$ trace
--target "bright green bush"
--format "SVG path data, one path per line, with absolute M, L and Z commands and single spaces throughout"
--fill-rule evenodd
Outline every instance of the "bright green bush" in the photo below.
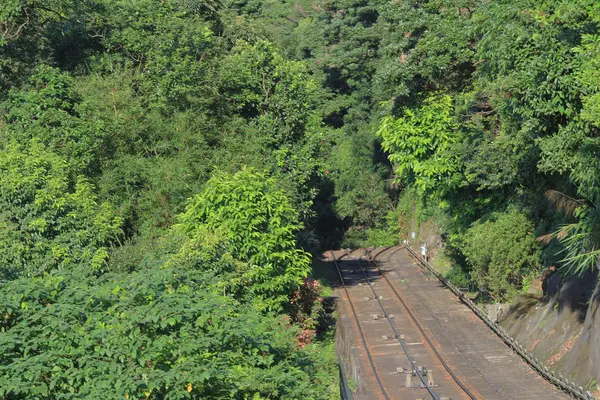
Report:
M 0 150 L 0 278 L 12 279 L 21 275 L 32 277 L 52 272 L 58 269 L 71 269 L 83 265 L 91 272 L 98 272 L 104 268 L 108 256 L 107 247 L 116 241 L 121 231 L 121 220 L 108 203 L 98 204 L 93 186 L 82 175 L 71 183 L 68 164 L 59 156 L 43 149 L 41 145 L 32 142 L 26 151 L 12 145 Z
M 298 220 L 298 213 L 292 206 L 285 192 L 277 188 L 275 180 L 251 169 L 244 169 L 234 174 L 216 173 L 206 184 L 205 190 L 190 200 L 185 213 L 180 216 L 180 221 L 176 228 L 185 234 L 189 239 L 182 251 L 182 257 L 189 257 L 205 247 L 208 241 L 217 246 L 223 246 L 235 261 L 231 265 L 231 269 L 220 273 L 226 273 L 222 282 L 225 292 L 231 293 L 240 299 L 244 298 L 253 302 L 260 309 L 281 310 L 289 300 L 289 294 L 301 284 L 303 278 L 307 276 L 310 270 L 310 258 L 308 254 L 297 248 L 295 235 L 302 226 Z
M 382 119 L 377 133 L 382 139 L 382 146 L 389 154 L 389 159 L 394 166 L 398 181 L 405 185 L 413 185 L 422 192 L 442 192 L 452 187 L 451 180 L 453 174 L 462 167 L 460 163 L 449 150 L 458 139 L 456 123 L 453 116 L 453 104 L 452 97 L 448 95 L 434 95 L 424 100 L 423 105 L 416 109 L 405 109 L 400 117 L 387 116 Z

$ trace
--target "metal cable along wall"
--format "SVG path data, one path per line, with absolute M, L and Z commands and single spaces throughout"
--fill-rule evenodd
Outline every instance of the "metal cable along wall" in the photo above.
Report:
M 539 373 L 546 379 L 553 384 L 570 395 L 581 400 L 597 400 L 590 393 L 585 391 L 581 386 L 577 386 L 573 381 L 569 381 L 560 374 L 558 376 L 529 352 L 517 341 L 508 334 L 502 327 L 492 320 L 481 310 L 476 306 L 474 302 L 464 295 L 464 293 L 452 284 L 419 255 L 405 242 L 404 246 L 427 270 L 433 274 L 447 287 L 482 320 L 493 331 L 508 345 Z

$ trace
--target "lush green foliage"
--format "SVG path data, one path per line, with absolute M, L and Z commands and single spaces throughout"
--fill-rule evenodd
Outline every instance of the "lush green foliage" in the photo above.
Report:
M 287 50 L 244 28 L 255 23 L 250 15 L 245 24 L 239 17 L 245 12 L 211 0 L 58 1 L 11 0 L 0 9 L 0 307 L 0 398 L 26 399 L 89 398 L 181 399 L 230 398 L 336 398 L 337 370 L 330 334 L 316 331 L 322 318 L 321 286 L 308 279 L 311 257 L 300 245 L 317 247 L 314 225 L 323 206 L 314 204 L 320 189 L 329 185 L 324 179 L 331 132 L 322 125 L 322 90 L 305 63 L 289 58 Z M 278 14 L 293 11 L 286 4 Z
M 467 230 L 464 236 L 464 243 L 461 247 L 471 271 L 471 276 L 483 290 L 495 300 L 501 302 L 511 298 L 515 294 L 514 291 L 519 289 L 525 275 L 537 270 L 539 259 L 538 248 L 533 235 L 533 225 L 524 214 L 513 212 L 490 216 L 490 219 L 484 222 L 479 222 Z
M 246 168 L 233 175 L 217 174 L 208 181 L 204 191 L 190 200 L 185 213 L 181 215 L 180 222 L 176 227 L 189 237 L 189 241 L 184 248 L 184 257 L 190 257 L 199 246 L 200 250 L 206 241 L 216 237 L 232 258 L 244 263 L 235 265 L 231 275 L 223 276 L 223 292 L 234 294 L 236 298 L 252 300 L 259 307 L 278 311 L 288 303 L 289 295 L 310 272 L 310 256 L 296 247 L 295 235 L 300 228 L 297 212 L 293 207 L 283 191 L 277 189 L 275 180 Z
M 97 165 L 102 154 L 102 147 L 104 139 L 104 131 L 100 122 L 95 120 L 86 109 L 86 105 L 82 103 L 73 89 L 72 79 L 68 75 L 48 66 L 42 65 L 35 70 L 27 83 L 25 90 L 11 90 L 5 104 L 6 110 L 6 122 L 10 128 L 3 131 L 2 135 L 5 140 L 13 140 L 25 146 L 34 140 L 60 155 L 67 161 L 67 165 L 76 173 L 91 172 L 93 167 Z
M 277 316 L 261 314 L 247 306 L 206 289 L 212 276 L 202 269 L 158 268 L 143 269 L 126 275 L 107 274 L 99 278 L 84 278 L 74 275 L 15 280 L 1 288 L 0 357 L 0 396 L 17 399 L 78 398 L 99 399 L 130 398 L 175 399 L 232 398 L 333 398 L 336 388 L 330 382 L 336 367 L 318 345 L 299 346 L 295 339 L 300 331 Z
M 394 165 L 397 178 L 405 183 L 411 183 L 424 192 L 435 190 L 451 189 L 453 185 L 449 181 L 455 171 L 460 168 L 459 160 L 448 153 L 452 144 L 457 141 L 452 114 L 452 98 L 446 95 L 438 98 L 434 97 L 426 99 L 422 107 L 415 111 L 407 109 L 402 117 L 397 119 L 390 116 L 383 117 L 378 133 L 382 138 L 383 148 L 390 153 L 389 159 Z
M 372 142 L 373 138 L 366 134 L 355 134 L 352 139 L 343 141 L 337 145 L 331 161 L 337 169 L 331 174 L 335 184 L 336 197 L 335 202 L 335 211 L 341 218 L 349 218 L 357 226 L 374 227 L 381 222 L 392 205 L 392 201 L 386 191 L 386 185 L 382 178 L 386 172 L 386 168 L 373 164 L 371 160 L 372 147 L 364 145 L 364 141 Z
M 377 90 L 386 101 L 378 130 L 394 168 L 399 185 L 421 189 L 421 212 L 431 208 L 443 208 L 448 218 L 446 237 L 450 252 L 463 269 L 456 274 L 463 279 L 476 264 L 481 271 L 470 275 L 482 290 L 504 298 L 522 286 L 522 272 L 538 268 L 540 260 L 555 260 L 561 253 L 563 270 L 580 272 L 598 266 L 596 205 L 598 197 L 597 81 L 598 75 L 598 6 L 593 1 L 583 0 L 538 3 L 526 0 L 507 0 L 496 2 L 429 1 L 423 2 L 405 2 L 381 9 L 377 23 L 384 30 L 379 47 L 380 60 L 374 75 Z M 491 220 L 528 226 L 527 245 L 496 254 L 494 264 L 502 267 L 495 271 L 481 258 L 473 265 L 475 237 L 486 237 L 483 230 Z M 562 194 L 576 203 L 577 212 L 567 212 L 551 198 L 548 202 L 545 195 L 548 191 Z M 542 235 L 543 242 L 552 242 L 543 257 L 530 249 L 532 235 Z M 507 209 L 519 209 L 522 220 L 518 223 Z M 489 252 L 493 251 L 482 238 L 481 245 Z M 413 215 L 418 221 L 422 215 Z
M 93 273 L 101 272 L 106 266 L 109 245 L 117 240 L 121 230 L 121 220 L 108 203 L 98 204 L 93 186 L 82 175 L 70 182 L 68 164 L 59 156 L 44 149 L 42 145 L 34 142 L 25 150 L 13 144 L 0 151 L 0 277 L 4 280 L 20 276 L 35 277 L 62 270 L 69 270 L 84 264 Z
M 331 348 L 316 340 L 320 287 L 307 277 L 310 259 L 305 251 L 343 243 L 357 245 L 394 244 L 414 231 L 445 236 L 448 252 L 457 263 L 452 279 L 501 300 L 509 299 L 541 265 L 561 259 L 566 271 L 580 272 L 598 266 L 598 203 L 600 199 L 599 126 L 600 9 L 594 0 L 410 1 L 304 0 L 164 0 L 7 0 L 0 11 L 0 262 L 1 280 L 0 385 L 6 398 L 104 398 L 115 394 L 139 398 L 329 398 L 335 385 Z M 534 242 L 535 235 L 550 246 L 540 250 Z

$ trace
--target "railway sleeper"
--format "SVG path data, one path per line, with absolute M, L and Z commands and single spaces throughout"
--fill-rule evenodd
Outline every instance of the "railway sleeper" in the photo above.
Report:
M 404 342 L 405 338 L 405 335 L 403 334 L 398 335 L 382 335 L 382 340 L 384 341 L 388 341 L 396 339 L 403 340 Z
M 372 314 L 372 320 L 379 320 L 384 317 L 383 315 L 379 314 Z M 393 314 L 389 314 L 388 317 L 389 319 L 393 319 L 395 318 Z
M 397 373 L 405 373 L 405 387 L 410 388 L 415 388 L 417 387 L 422 388 L 426 387 L 420 378 L 416 379 L 414 378 L 420 375 L 427 380 L 427 384 L 430 388 L 435 387 L 439 387 L 439 385 L 435 383 L 433 371 L 423 366 L 419 366 L 417 369 L 398 367 L 396 370 Z

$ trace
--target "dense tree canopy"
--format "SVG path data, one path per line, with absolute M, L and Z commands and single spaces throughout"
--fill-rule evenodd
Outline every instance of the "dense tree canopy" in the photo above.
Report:
M 286 57 L 278 47 L 259 35 L 242 35 L 243 28 L 224 24 L 230 13 L 220 1 L 19 1 L 8 2 L 0 12 L 0 293 L 0 398 L 22 399 L 97 398 L 175 399 L 194 398 L 336 398 L 337 371 L 330 334 L 316 331 L 323 307 L 310 306 L 299 313 L 296 304 L 313 304 L 320 296 L 320 286 L 304 284 L 310 272 L 311 255 L 299 247 L 298 237 L 314 249 L 315 237 L 307 224 L 317 218 L 312 206 L 323 177 L 328 133 L 320 123 L 320 88 L 304 63 Z
M 497 2 L 454 2 L 454 7 L 445 8 L 441 2 L 429 2 L 416 8 L 426 15 L 421 30 L 404 32 L 413 42 L 400 56 L 402 74 L 418 70 L 417 74 L 397 82 L 393 114 L 382 119 L 379 132 L 402 184 L 424 188 L 422 171 L 429 172 L 430 183 L 422 200 L 429 207 L 442 207 L 449 218 L 449 244 L 467 260 L 466 269 L 482 290 L 502 297 L 521 287 L 529 269 L 533 277 L 542 257 L 547 263 L 561 261 L 565 271 L 580 271 L 597 265 L 595 202 L 597 197 L 597 131 L 595 125 L 596 64 L 598 60 L 594 42 L 598 32 L 597 5 L 590 1 L 565 1 L 540 3 L 508 0 Z M 489 248 L 488 231 L 504 232 L 496 240 L 506 242 L 506 252 Z M 560 240 L 547 248 L 543 258 L 532 243 L 537 234 L 547 245 L 553 237 Z M 505 265 L 502 277 L 492 270 L 479 270 L 489 262 L 475 256 L 491 257 L 490 265 Z M 433 125 L 445 117 L 446 126 Z M 522 211 L 518 218 L 510 209 Z M 442 146 L 436 138 L 445 138 Z M 523 234 L 519 239 L 510 235 Z

